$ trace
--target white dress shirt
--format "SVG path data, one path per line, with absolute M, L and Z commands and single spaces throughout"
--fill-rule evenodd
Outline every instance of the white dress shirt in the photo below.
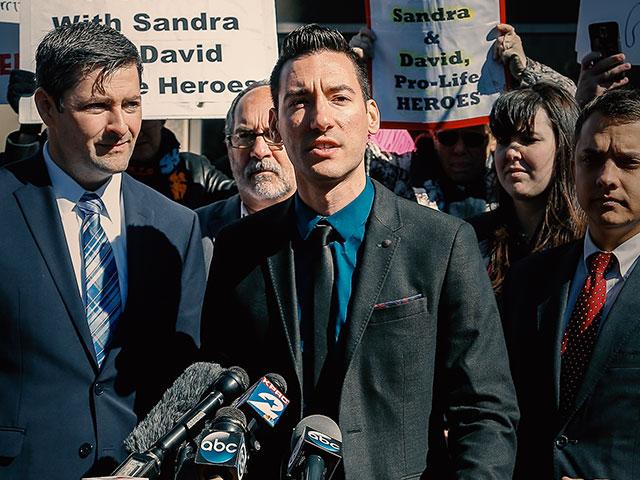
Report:
M 71 177 L 54 162 L 50 155 L 47 142 L 44 146 L 43 151 L 46 167 L 48 171 L 65 235 L 67 245 L 76 279 L 79 294 L 86 305 L 86 297 L 83 280 L 84 269 L 81 236 L 82 214 L 77 207 L 77 203 L 86 191 Z M 126 228 L 121 188 L 122 175 L 118 173 L 113 175 L 107 182 L 94 192 L 100 197 L 105 207 L 100 215 L 100 223 L 112 247 L 118 271 L 119 284 L 123 308 L 126 302 L 127 291 Z
M 612 253 L 615 259 L 611 259 L 614 263 L 610 269 L 605 275 L 606 285 L 606 298 L 600 322 L 601 327 L 625 282 L 635 267 L 640 255 L 640 234 L 636 234 L 613 250 Z M 578 263 L 572 282 L 566 310 L 564 318 L 564 326 L 566 327 L 578 296 L 584 284 L 588 274 L 587 260 L 590 255 L 602 251 L 592 241 L 588 229 L 584 238 L 583 257 Z
M 244 218 L 246 216 L 250 215 L 250 214 L 244 203 L 243 203 L 241 199 L 240 204 L 240 218 Z

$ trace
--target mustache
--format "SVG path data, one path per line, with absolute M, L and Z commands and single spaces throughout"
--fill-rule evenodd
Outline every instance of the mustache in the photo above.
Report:
M 253 174 L 265 172 L 271 172 L 279 176 L 282 174 L 282 170 L 280 166 L 276 161 L 266 160 L 261 160 L 254 162 L 250 162 L 245 168 L 243 173 L 246 179 L 250 178 Z

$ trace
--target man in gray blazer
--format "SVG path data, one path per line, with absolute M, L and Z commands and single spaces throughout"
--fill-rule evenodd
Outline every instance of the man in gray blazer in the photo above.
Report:
M 378 130 L 380 113 L 374 100 L 370 99 L 365 71 L 340 33 L 311 24 L 294 31 L 285 40 L 281 56 L 271 75 L 272 96 L 271 131 L 281 136 L 296 171 L 298 191 L 294 197 L 245 218 L 223 229 L 217 238 L 203 314 L 203 347 L 210 358 L 244 365 L 253 377 L 272 371 L 280 373 L 288 380 L 291 403 L 274 433 L 279 438 L 264 439 L 262 453 L 250 467 L 256 478 L 278 478 L 279 461 L 287 459 L 290 430 L 304 415 L 319 413 L 330 416 L 340 424 L 344 443 L 344 469 L 339 475 L 351 479 L 409 479 L 431 474 L 435 478 L 478 479 L 511 479 L 515 450 L 515 426 L 518 414 L 495 300 L 469 224 L 398 197 L 366 176 L 363 161 L 368 134 Z M 444 435 L 445 417 L 449 429 L 447 450 Z M 223 307 L 230 317 L 221 321 L 219 312 Z
M 290 197 L 294 192 L 296 187 L 293 167 L 281 142 L 273 142 L 269 133 L 268 117 L 272 104 L 268 80 L 262 80 L 251 85 L 241 92 L 233 101 L 227 113 L 225 125 L 225 137 L 230 165 L 239 193 L 231 197 L 200 208 L 196 210 L 201 226 L 206 263 L 208 268 L 210 262 L 216 235 L 226 225 L 246 215 L 256 212 Z
M 195 214 L 124 174 L 134 146 L 141 122 L 141 61 L 136 47 L 120 33 L 104 25 L 91 22 L 60 27 L 46 35 L 38 48 L 36 105 L 50 135 L 40 154 L 0 170 L 0 303 L 0 477 L 4 480 L 78 480 L 82 477 L 108 474 L 127 455 L 122 442 L 180 372 L 196 357 L 199 340 L 200 309 L 204 290 L 204 272 L 199 228 Z
M 577 121 L 574 169 L 578 201 L 588 217 L 588 230 L 584 239 L 529 258 L 514 266 L 504 286 L 504 319 L 513 374 L 523 418 L 518 432 L 518 455 L 515 479 L 541 478 L 559 480 L 565 477 L 591 479 L 632 479 L 640 476 L 640 431 L 637 427 L 640 408 L 640 274 L 637 264 L 640 249 L 640 93 L 628 90 L 611 90 L 587 106 Z

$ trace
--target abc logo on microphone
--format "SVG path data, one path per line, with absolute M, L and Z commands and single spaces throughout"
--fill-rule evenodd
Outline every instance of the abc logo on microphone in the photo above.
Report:
M 313 430 L 307 430 L 306 435 L 308 441 L 322 449 L 327 451 L 331 453 L 340 453 L 341 449 L 341 444 L 334 439 L 320 432 Z
M 217 431 L 210 434 L 205 437 L 200 444 L 196 458 L 196 463 L 199 464 L 225 466 L 237 465 L 239 471 L 243 472 L 247 461 L 247 450 L 245 442 L 244 435 L 240 433 L 232 433 Z

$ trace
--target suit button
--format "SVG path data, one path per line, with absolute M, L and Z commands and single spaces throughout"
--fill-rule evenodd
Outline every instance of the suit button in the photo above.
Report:
M 569 439 L 565 435 L 561 435 L 555 440 L 555 444 L 558 449 L 562 449 L 568 445 L 569 443 Z
M 102 384 L 98 383 L 97 382 L 94 386 L 94 391 L 97 396 L 99 396 L 103 394 L 104 392 L 104 388 Z
M 89 443 L 85 443 L 80 446 L 79 450 L 79 454 L 80 458 L 84 458 L 88 457 L 91 453 L 93 449 L 93 445 Z

